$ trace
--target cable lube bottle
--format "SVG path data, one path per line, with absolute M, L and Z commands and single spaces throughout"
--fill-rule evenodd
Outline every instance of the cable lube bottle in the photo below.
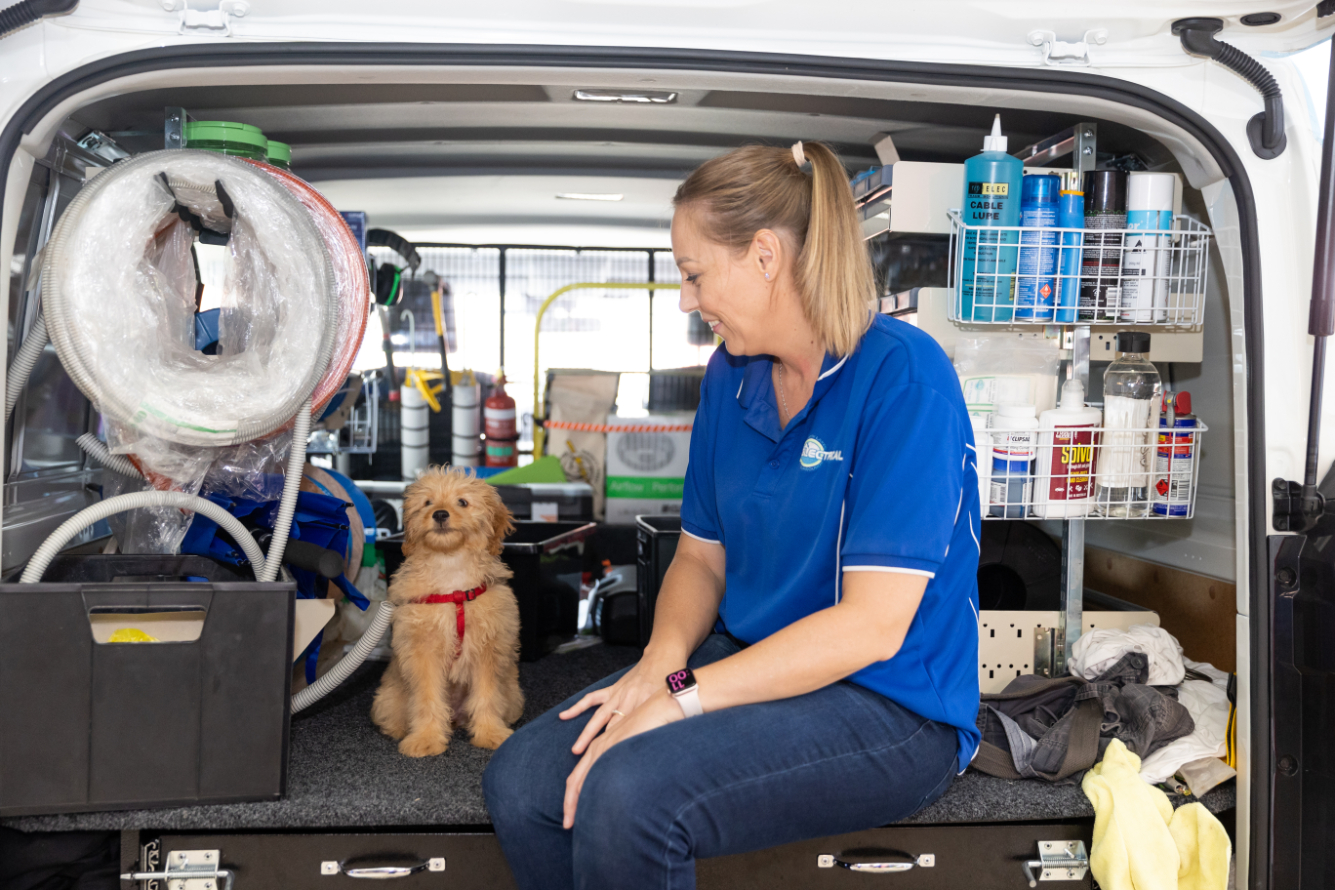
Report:
M 1003 322 L 1013 320 L 1019 233 L 1015 229 L 987 230 L 996 227 L 1018 227 L 1021 223 L 1022 162 L 1007 153 L 1007 138 L 1001 134 L 1000 114 L 994 120 L 991 134 L 984 138 L 984 152 L 966 161 L 964 167 L 964 192 L 961 217 L 965 227 L 962 231 L 961 319 L 984 322 Z

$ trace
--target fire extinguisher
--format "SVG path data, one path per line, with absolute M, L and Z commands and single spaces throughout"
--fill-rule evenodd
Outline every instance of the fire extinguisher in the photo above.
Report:
M 486 440 L 485 467 L 517 467 L 517 434 L 515 401 L 504 390 L 505 378 L 503 374 L 492 393 L 484 402 L 484 429 Z

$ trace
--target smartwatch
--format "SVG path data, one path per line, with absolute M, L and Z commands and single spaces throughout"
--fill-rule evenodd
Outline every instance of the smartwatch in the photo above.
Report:
M 669 692 L 679 705 L 687 718 L 702 715 L 703 711 L 699 696 L 698 685 L 692 671 L 688 667 L 667 675 L 666 681 Z

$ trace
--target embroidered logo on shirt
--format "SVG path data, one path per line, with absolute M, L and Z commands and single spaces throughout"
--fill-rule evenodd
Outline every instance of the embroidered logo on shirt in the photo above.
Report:
M 821 441 L 814 437 L 810 437 L 805 441 L 799 460 L 800 466 L 809 469 L 817 467 L 824 461 L 843 461 L 842 451 L 827 451 Z

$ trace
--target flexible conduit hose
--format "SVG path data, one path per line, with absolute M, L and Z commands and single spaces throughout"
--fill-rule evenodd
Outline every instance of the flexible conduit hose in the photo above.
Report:
M 87 454 L 102 465 L 130 478 L 143 478 L 141 473 L 130 460 L 121 455 L 111 454 L 106 445 L 98 439 L 91 433 L 85 433 L 76 439 L 76 444 Z
M 175 507 L 195 511 L 211 519 L 231 535 L 247 556 L 258 577 L 266 570 L 266 562 L 263 552 L 249 531 L 241 522 L 221 507 L 203 498 L 181 492 L 163 491 L 146 491 L 129 493 L 107 499 L 82 510 L 60 525 L 36 551 L 21 576 L 20 583 L 34 583 L 40 580 L 47 567 L 69 541 L 81 531 L 98 521 L 121 512 L 146 507 Z
M 71 12 L 78 4 L 79 0 L 23 0 L 0 10 L 0 39 L 45 17 Z
M 1244 78 L 1260 92 L 1266 108 L 1256 125 L 1249 124 L 1248 133 L 1254 151 L 1263 157 L 1273 157 L 1282 152 L 1286 142 L 1284 131 L 1284 115 L 1281 90 L 1276 80 L 1260 62 L 1232 45 L 1217 40 L 1215 36 L 1224 26 L 1223 20 L 1215 18 L 1192 18 L 1176 21 L 1171 30 L 1180 37 L 1184 49 L 1193 54 L 1212 58 Z M 1260 131 L 1256 134 L 1251 133 L 1254 125 Z
M 322 698 L 342 683 L 361 665 L 380 642 L 390 625 L 394 609 L 393 603 L 382 601 L 372 622 L 363 633 L 357 644 L 326 673 L 310 685 L 293 696 L 291 702 L 291 713 L 297 713 Z
M 258 581 L 269 582 L 276 579 L 289 536 L 305 464 L 307 440 L 310 432 L 312 403 L 308 397 L 296 414 L 291 449 L 286 470 L 284 485 L 269 550 L 269 556 L 263 572 L 258 575 Z
M 8 423 L 17 402 L 27 384 L 33 369 L 48 342 L 48 337 L 44 314 L 39 313 L 27 337 L 25 338 L 7 372 L 6 389 L 5 422 Z

